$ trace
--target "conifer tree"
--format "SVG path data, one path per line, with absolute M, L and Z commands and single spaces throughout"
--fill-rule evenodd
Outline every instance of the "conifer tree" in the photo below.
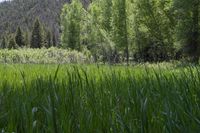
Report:
M 14 37 L 10 37 L 12 38 L 10 39 L 8 45 L 8 49 L 17 49 L 18 47 L 18 46 L 15 41 Z
M 56 47 L 57 45 L 55 33 L 53 31 L 52 36 L 52 43 L 53 47 Z
M 34 48 L 41 48 L 43 45 L 43 41 L 42 28 L 41 24 L 38 18 L 37 18 L 34 24 L 31 38 L 31 45 L 30 43 L 31 46 L 29 47 Z
M 20 27 L 18 27 L 16 33 L 15 40 L 16 44 L 20 47 L 24 47 L 25 46 L 24 39 L 22 31 Z
M 48 30 L 46 36 L 46 47 L 49 48 L 52 46 L 52 35 L 50 31 L 51 30 Z
M 3 49 L 5 49 L 7 45 L 6 39 L 7 38 L 3 37 L 0 48 Z
M 25 33 L 24 41 L 25 45 L 27 48 L 30 47 L 30 43 L 29 32 L 27 30 Z

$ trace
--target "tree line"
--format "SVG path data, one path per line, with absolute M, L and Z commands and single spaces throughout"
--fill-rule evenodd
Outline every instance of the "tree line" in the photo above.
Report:
M 125 61 L 127 62 L 131 60 L 140 61 L 148 61 L 155 62 L 184 59 L 196 63 L 199 61 L 200 52 L 199 33 L 199 9 L 200 5 L 199 0 L 149 0 L 94 0 L 87 9 L 83 8 L 79 0 L 74 0 L 69 4 L 65 5 L 62 10 L 61 19 L 61 23 L 62 33 L 61 42 L 64 47 L 69 47 L 73 49 L 80 50 L 86 48 L 91 51 L 96 60 L 100 59 L 104 61 L 116 62 Z
M 0 44 L 0 48 L 3 49 L 10 49 L 25 48 L 23 47 L 30 48 L 40 48 L 45 47 L 47 48 L 59 46 L 57 44 L 55 33 L 51 31 L 47 29 L 47 31 L 45 28 L 41 23 L 39 19 L 37 18 L 34 23 L 33 27 L 32 32 L 26 31 L 28 32 L 23 32 L 22 28 L 20 27 L 19 26 L 14 34 L 10 34 L 6 36 L 3 36 L 2 41 Z

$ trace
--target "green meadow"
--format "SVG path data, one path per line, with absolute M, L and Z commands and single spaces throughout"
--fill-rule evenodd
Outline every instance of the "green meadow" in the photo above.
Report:
M 200 68 L 191 66 L 185 67 L 175 67 L 168 64 L 152 65 L 139 65 L 126 67 L 122 66 L 90 65 L 34 65 L 18 64 L 12 65 L 5 64 L 0 66 L 0 128 L 2 133 L 9 133 L 13 132 L 18 133 L 22 132 L 27 133 L 79 133 L 77 132 L 86 133 L 140 133 L 198 133 L 200 130 Z

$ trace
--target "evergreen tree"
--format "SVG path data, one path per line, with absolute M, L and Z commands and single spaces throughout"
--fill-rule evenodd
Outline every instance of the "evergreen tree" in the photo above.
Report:
M 0 48 L 3 49 L 5 49 L 7 45 L 6 39 L 7 38 L 3 37 Z
M 25 45 L 27 48 L 30 47 L 30 40 L 29 35 L 29 31 L 26 31 L 25 34 L 24 41 Z
M 24 39 L 22 31 L 20 27 L 18 27 L 16 33 L 15 40 L 16 44 L 20 47 L 24 47 L 25 46 Z
M 30 43 L 31 46 L 29 47 L 34 48 L 41 48 L 43 45 L 43 41 L 42 28 L 41 24 L 39 20 L 40 19 L 36 19 L 35 23 L 34 23 L 31 39 L 31 45 Z
M 48 30 L 46 36 L 46 47 L 49 48 L 52 46 L 52 35 L 50 31 L 51 30 Z
M 56 37 L 54 32 L 53 31 L 52 38 L 52 43 L 53 47 L 56 47 L 57 45 Z
M 17 49 L 18 47 L 18 46 L 15 41 L 14 37 L 11 37 L 10 41 L 9 39 L 8 47 L 6 48 L 11 49 Z

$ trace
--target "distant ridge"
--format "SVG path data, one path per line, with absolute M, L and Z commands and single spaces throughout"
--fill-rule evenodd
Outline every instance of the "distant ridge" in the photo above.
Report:
M 21 26 L 21 28 L 25 31 L 30 31 L 32 28 L 33 23 L 36 17 L 37 18 L 38 17 L 45 26 L 46 27 L 55 32 L 57 37 L 58 38 L 60 31 L 59 27 L 60 19 L 60 13 L 63 5 L 66 3 L 70 2 L 72 0 L 16 0 L 10 1 L 10 0 L 8 1 L 10 2 L 6 1 L 0 3 L 0 38 L 5 34 L 7 34 L 14 33 L 17 27 L 17 26 Z M 89 0 L 82 0 L 83 3 L 86 7 L 89 3 Z

